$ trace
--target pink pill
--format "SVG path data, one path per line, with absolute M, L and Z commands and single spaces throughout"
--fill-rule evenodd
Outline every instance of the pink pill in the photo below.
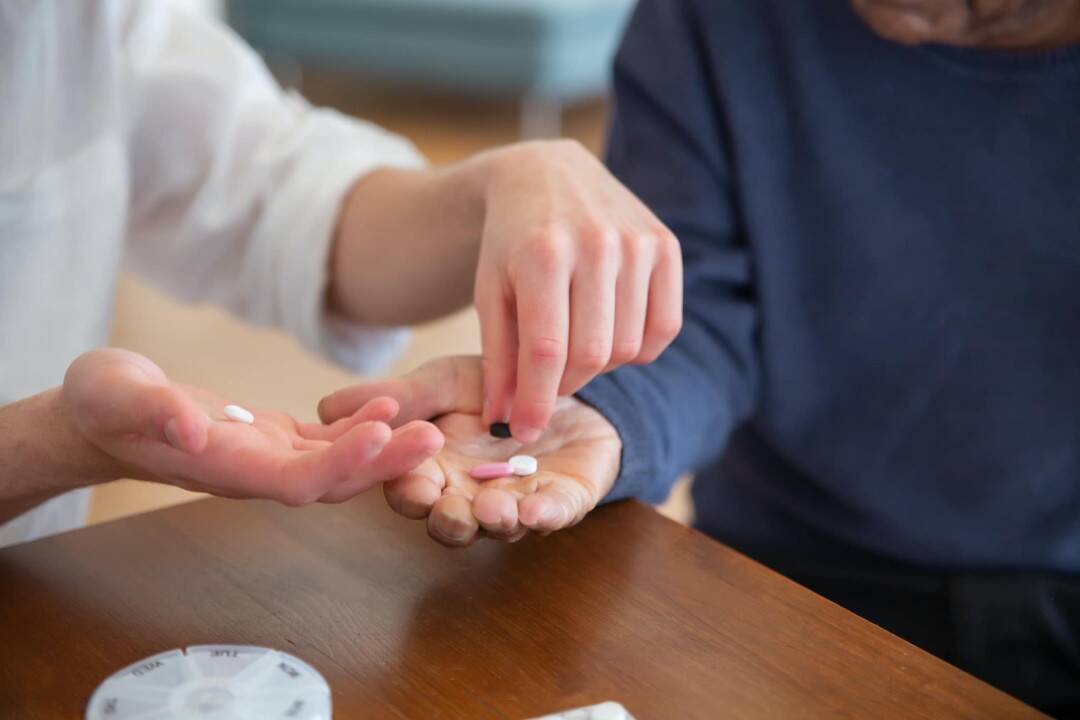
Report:
M 512 476 L 513 474 L 513 467 L 506 461 L 501 463 L 491 463 L 478 465 L 472 468 L 469 475 L 474 479 L 481 480 L 487 480 Z

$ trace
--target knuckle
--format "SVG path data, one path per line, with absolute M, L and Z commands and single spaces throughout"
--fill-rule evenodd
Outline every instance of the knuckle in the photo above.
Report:
M 665 227 L 661 226 L 657 233 L 658 240 L 657 245 L 657 256 L 665 260 L 681 260 L 681 245 L 676 236 L 669 230 Z
M 523 255 L 523 259 L 528 268 L 534 268 L 546 273 L 555 271 L 563 265 L 565 258 L 565 251 L 562 243 L 558 238 L 558 234 L 554 232 L 545 232 L 537 234 L 526 242 L 526 249 Z
M 553 414 L 556 406 L 556 397 L 552 396 L 548 397 L 534 397 L 523 400 L 515 409 L 514 418 L 529 425 L 536 426 L 544 425 Z
M 642 344 L 640 339 L 622 340 L 616 342 L 613 346 L 611 360 L 613 363 L 624 364 L 630 362 L 640 354 Z
M 571 362 L 576 368 L 593 372 L 597 372 L 605 367 L 610 359 L 611 351 L 607 343 L 602 340 L 592 340 L 583 343 L 572 353 Z
M 645 257 L 652 252 L 654 243 L 648 236 L 636 233 L 626 233 L 622 239 L 622 250 L 624 258 L 631 262 L 637 261 Z
M 289 488 L 281 492 L 279 496 L 279 502 L 287 507 L 294 508 L 300 508 L 311 504 L 314 500 L 306 490 Z
M 644 345 L 641 351 L 634 360 L 634 364 L 649 364 L 657 360 L 666 349 L 669 343 L 666 341 L 661 343 L 651 342 Z
M 647 365 L 656 361 L 660 354 L 657 350 L 643 350 L 631 363 L 635 365 Z
M 678 243 L 676 236 L 665 224 L 658 220 L 648 225 L 648 232 L 655 237 L 658 244 L 663 245 L 677 245 Z
M 658 322 L 655 332 L 663 342 L 665 347 L 673 341 L 681 332 L 683 325 L 683 320 L 681 314 L 675 317 Z
M 595 263 L 603 263 L 613 261 L 619 247 L 618 238 L 618 233 L 612 229 L 600 223 L 591 223 L 580 229 L 580 248 L 582 253 L 586 258 Z
M 540 364 L 551 364 L 557 361 L 562 361 L 566 355 L 566 349 L 564 341 L 551 337 L 535 337 L 529 340 L 527 351 L 529 358 L 533 361 Z

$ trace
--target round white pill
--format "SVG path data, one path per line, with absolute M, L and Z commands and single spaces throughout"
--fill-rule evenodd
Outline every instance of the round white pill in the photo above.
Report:
M 527 476 L 535 474 L 538 469 L 538 462 L 536 458 L 528 455 L 518 455 L 510 458 L 509 462 L 515 475 L 520 476 Z
M 255 419 L 253 414 L 249 411 L 237 405 L 226 405 L 223 411 L 226 418 L 238 422 L 249 424 L 253 424 Z

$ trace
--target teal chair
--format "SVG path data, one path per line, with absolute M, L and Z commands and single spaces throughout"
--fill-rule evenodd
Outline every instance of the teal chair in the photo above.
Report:
M 380 81 L 490 96 L 511 96 L 521 101 L 523 136 L 558 135 L 562 105 L 604 95 L 608 87 L 611 60 L 635 0 L 228 0 L 228 21 L 275 66 L 330 66 Z

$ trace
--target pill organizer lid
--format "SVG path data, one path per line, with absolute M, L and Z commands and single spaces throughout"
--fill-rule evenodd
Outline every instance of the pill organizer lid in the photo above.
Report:
M 286 653 L 258 646 L 218 645 L 199 645 L 160 653 L 131 664 L 106 679 L 89 700 L 85 716 L 86 720 L 270 720 L 331 720 L 330 690 L 322 676 L 306 662 Z
M 544 716 L 534 720 L 634 720 L 633 716 L 620 704 L 614 701 L 610 701 L 591 706 L 578 708 Z

